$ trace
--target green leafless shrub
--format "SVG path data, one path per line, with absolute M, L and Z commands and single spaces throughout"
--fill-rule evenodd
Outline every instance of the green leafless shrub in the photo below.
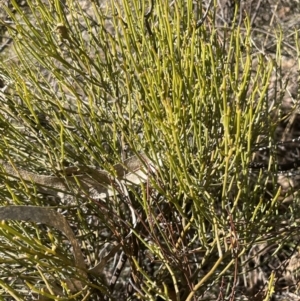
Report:
M 283 241 L 293 234 L 291 229 L 276 227 L 281 218 L 280 196 L 274 167 L 270 163 L 269 172 L 255 176 L 249 175 L 249 167 L 257 141 L 265 140 L 271 146 L 277 124 L 269 110 L 276 111 L 282 100 L 278 96 L 271 110 L 268 95 L 269 82 L 280 54 L 273 60 L 258 54 L 254 60 L 249 19 L 244 20 L 245 33 L 234 25 L 219 32 L 214 25 L 215 2 L 208 10 L 189 1 L 111 1 L 105 4 L 92 1 L 86 6 L 80 1 L 55 1 L 28 0 L 26 12 L 13 0 L 13 9 L 3 6 L 11 21 L 1 20 L 13 40 L 15 57 L 2 59 L 0 73 L 4 86 L 0 95 L 1 107 L 0 120 L 2 164 L 8 163 L 15 169 L 14 178 L 4 167 L 1 176 L 1 204 L 0 217 L 3 221 L 0 228 L 1 275 L 0 280 L 1 294 L 5 300 L 32 300 L 39 297 L 45 300 L 102 300 L 106 298 L 121 300 L 202 300 L 228 298 L 249 293 L 249 269 L 246 256 L 253 245 L 263 241 Z M 105 199 L 91 197 L 81 181 L 82 174 L 96 183 L 95 170 L 106 172 L 112 180 L 116 178 L 116 166 L 132 156 L 149 158 L 150 166 L 144 162 L 141 167 L 148 176 L 145 182 L 139 185 L 115 187 L 115 195 Z M 40 176 L 46 175 L 60 179 L 65 188 L 52 195 L 31 177 L 25 179 L 21 169 Z M 122 253 L 128 261 L 116 284 L 110 284 L 116 255 Z M 65 172 L 74 167 L 83 172 L 75 175 Z M 267 187 L 272 182 L 271 198 L 266 197 Z M 274 284 L 269 280 L 269 293 Z M 76 249 L 80 243 L 81 253 Z

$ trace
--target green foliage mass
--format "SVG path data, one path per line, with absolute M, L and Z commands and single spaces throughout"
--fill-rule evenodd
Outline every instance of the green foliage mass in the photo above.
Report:
M 0 95 L 0 148 L 2 160 L 37 174 L 59 176 L 66 187 L 65 195 L 59 199 L 40 193 L 37 184 L 8 176 L 3 169 L 1 176 L 1 191 L 0 202 L 2 206 L 29 206 L 33 216 L 38 213 L 34 207 L 50 209 L 54 221 L 57 213 L 62 215 L 73 230 L 85 260 L 86 270 L 76 268 L 73 255 L 74 247 L 62 232 L 60 224 L 55 228 L 42 213 L 38 218 L 19 221 L 7 220 L 0 225 L 1 276 L 0 281 L 2 300 L 33 300 L 39 296 L 41 300 L 96 300 L 110 297 L 114 300 L 133 300 L 138 297 L 142 300 L 172 300 L 200 300 L 218 295 L 222 283 L 225 296 L 233 296 L 238 280 L 247 277 L 246 254 L 255 243 L 264 240 L 281 240 L 288 235 L 284 232 L 277 233 L 273 224 L 280 211 L 279 197 L 275 176 L 261 173 L 255 177 L 250 175 L 248 166 L 252 159 L 255 144 L 262 136 L 271 146 L 276 123 L 270 112 L 268 88 L 274 62 L 260 54 L 253 57 L 251 30 L 247 17 L 241 26 L 215 28 L 216 0 L 208 10 L 192 1 L 109 1 L 101 5 L 92 0 L 87 6 L 76 0 L 57 1 L 27 0 L 27 8 L 22 8 L 13 0 L 10 8 L 3 6 L 12 22 L 0 21 L 13 39 L 14 55 L 1 58 L 0 75 L 5 85 Z M 129 157 L 142 154 L 150 158 L 156 169 L 149 174 L 146 183 L 128 188 L 129 192 L 104 200 L 96 200 L 79 192 L 83 190 L 79 182 L 76 187 L 69 185 L 63 171 L 69 166 L 89 166 L 106 171 L 113 176 L 113 166 Z M 101 271 L 93 274 L 87 271 L 101 261 L 116 243 L 127 258 L 127 264 L 115 287 L 109 286 L 110 276 L 114 262 L 112 257 Z M 273 182 L 273 196 L 266 199 L 266 185 Z M 133 293 L 125 298 L 129 279 Z M 137 219 L 137 225 L 132 222 L 132 210 Z M 274 106 L 274 112 L 279 104 L 279 99 Z

